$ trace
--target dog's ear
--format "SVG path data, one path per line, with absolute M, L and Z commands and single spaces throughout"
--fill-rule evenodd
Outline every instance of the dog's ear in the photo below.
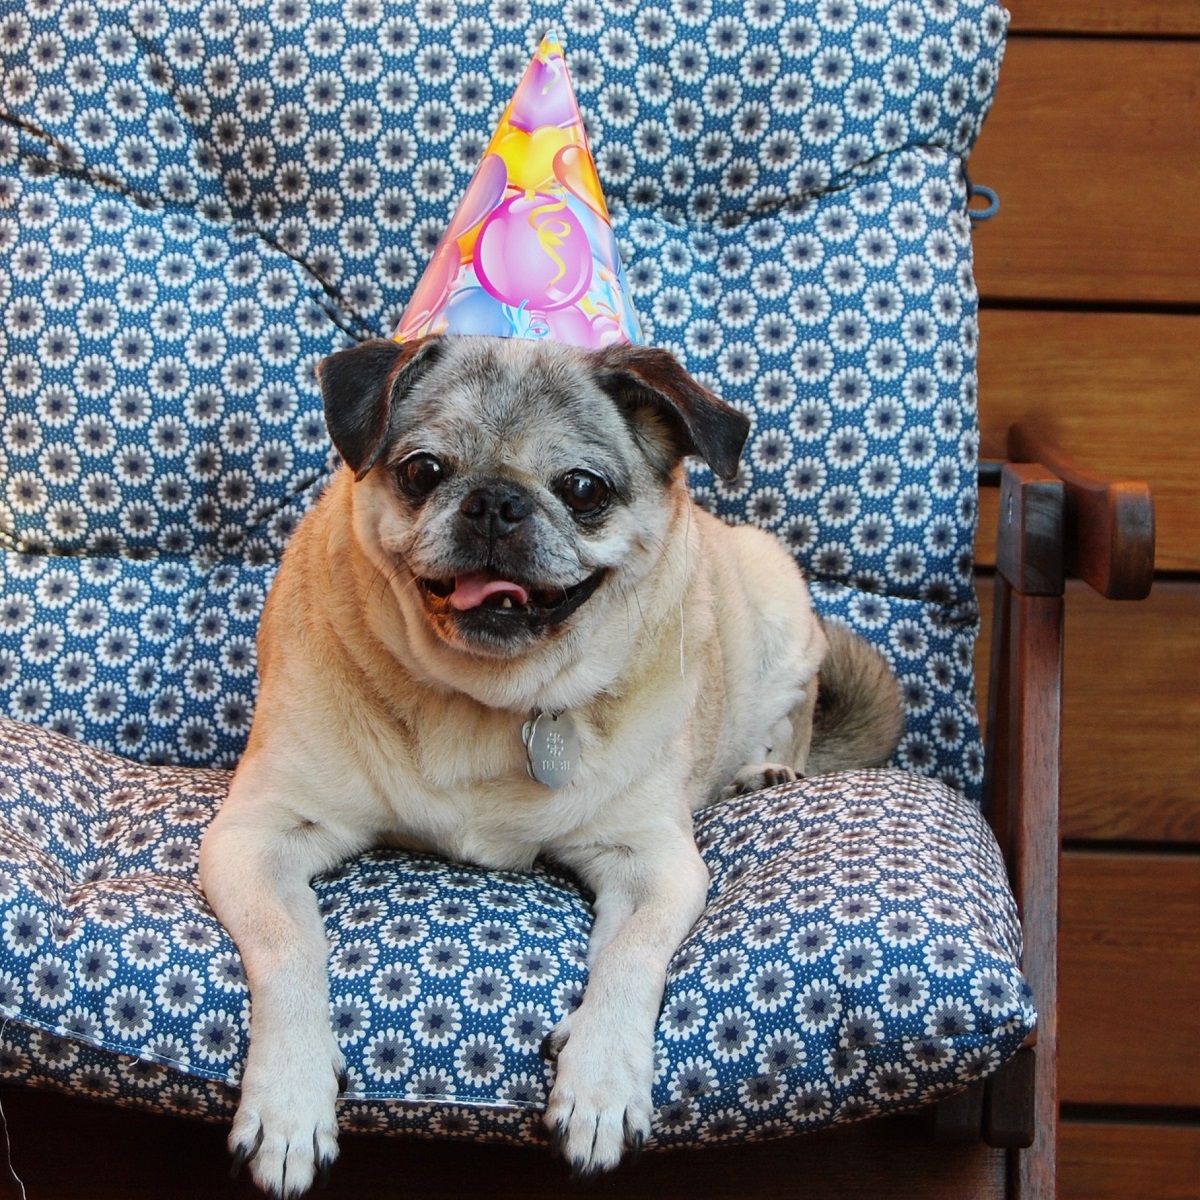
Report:
M 620 345 L 597 352 L 597 378 L 600 385 L 633 420 L 649 415 L 659 431 L 667 433 L 672 466 L 686 455 L 695 454 L 703 458 L 720 478 L 730 479 L 736 475 L 741 453 L 750 429 L 750 419 L 694 380 L 672 354 L 660 348 Z
M 436 360 L 439 353 L 439 338 L 424 338 L 401 343 L 388 339 L 374 339 L 335 353 L 318 363 L 317 375 L 323 398 L 325 418 L 332 441 L 343 459 L 360 480 L 373 468 L 386 446 L 394 404 Z

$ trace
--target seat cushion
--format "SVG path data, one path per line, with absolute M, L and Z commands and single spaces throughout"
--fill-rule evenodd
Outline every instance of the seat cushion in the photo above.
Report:
M 1024 1040 L 1035 1018 L 1019 968 L 1019 931 L 996 844 L 974 806 L 942 784 L 894 770 L 823 776 L 719 805 L 697 816 L 696 835 L 713 877 L 707 910 L 671 963 L 656 1043 L 654 1145 L 752 1139 L 910 1107 L 988 1073 Z M 229 784 L 225 771 L 137 765 L 21 723 L 0 720 L 0 1078 L 221 1120 L 232 1115 L 247 1042 L 249 998 L 236 949 L 202 898 L 196 878 L 197 840 Z M 331 1020 L 347 1058 L 349 1089 L 338 1110 L 344 1128 L 460 1134 L 519 1142 L 544 1140 L 540 1117 L 551 1072 L 538 1053 L 544 1035 L 583 995 L 590 908 L 578 885 L 547 863 L 528 874 L 490 873 L 423 855 L 378 850 L 314 881 L 330 944 Z

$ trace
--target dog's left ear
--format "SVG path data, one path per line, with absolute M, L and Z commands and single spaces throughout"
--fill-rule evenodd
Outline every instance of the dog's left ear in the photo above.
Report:
M 316 371 L 323 398 L 326 423 L 333 443 L 343 459 L 361 480 L 372 468 L 386 447 L 393 406 L 438 357 L 439 338 L 434 337 L 400 343 L 387 339 L 375 339 L 335 353 L 320 362 Z
M 647 410 L 660 421 L 671 440 L 674 461 L 693 453 L 703 458 L 720 478 L 731 479 L 737 474 L 739 459 L 751 426 L 749 418 L 694 380 L 672 354 L 660 348 L 620 345 L 597 352 L 599 384 L 631 417 Z

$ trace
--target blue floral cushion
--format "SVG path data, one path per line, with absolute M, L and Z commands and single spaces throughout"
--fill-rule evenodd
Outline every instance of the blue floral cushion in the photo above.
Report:
M 652 6 L 625 0 L 418 6 L 121 2 L 97 6 L 0 0 L 0 378 L 5 397 L 0 462 L 0 711 L 144 761 L 231 766 L 243 747 L 255 696 L 253 629 L 282 544 L 321 486 L 329 453 L 312 366 L 337 346 L 392 329 L 542 32 L 553 24 L 563 38 L 645 330 L 756 422 L 743 475 L 730 487 L 696 471 L 696 496 L 726 517 L 776 529 L 810 573 L 818 606 L 877 641 L 903 678 L 911 719 L 896 762 L 977 796 L 982 772 L 972 687 L 976 309 L 962 164 L 988 111 L 1003 50 L 1006 12 L 991 0 L 675 0 Z
M 1026 1037 L 1035 1017 L 1018 965 L 1019 931 L 999 852 L 976 808 L 944 785 L 887 769 L 822 777 L 720 805 L 698 816 L 696 835 L 713 877 L 707 910 L 672 962 L 656 1042 L 654 1144 L 752 1139 L 908 1107 L 989 1073 Z M 229 784 L 225 771 L 140 766 L 23 724 L 0 720 L 0 1077 L 220 1120 L 232 1115 L 247 1041 L 249 998 L 236 949 L 202 898 L 196 878 L 197 840 Z M 545 1140 L 540 1120 L 551 1072 L 538 1053 L 543 1036 L 583 995 L 590 908 L 576 884 L 548 866 L 526 874 L 491 873 L 426 856 L 379 850 L 314 882 L 330 941 L 331 1019 L 348 1063 L 349 1090 L 338 1111 L 344 1128 L 482 1135 L 515 1142 Z
M 508 0 L 488 6 L 333 4 L 0 1 L 0 714 L 0 812 L 0 1075 L 215 1118 L 232 1113 L 246 1037 L 247 996 L 236 952 L 195 887 L 195 848 L 246 739 L 255 698 L 254 630 L 283 545 L 327 480 L 331 459 L 312 368 L 334 348 L 393 328 L 542 32 L 553 24 L 564 41 L 645 331 L 754 420 L 743 473 L 731 484 L 694 470 L 695 497 L 724 517 L 775 529 L 808 572 L 818 608 L 879 644 L 903 680 L 909 723 L 892 771 L 823 778 L 717 807 L 696 822 L 714 882 L 706 917 L 676 957 L 659 1028 L 656 1142 L 753 1138 L 912 1104 L 986 1073 L 1023 1039 L 1034 1017 L 1019 972 L 1015 916 L 996 848 L 972 803 L 983 775 L 972 684 L 976 309 L 963 164 L 991 102 L 1007 18 L 991 0 L 604 0 Z M 582 990 L 589 907 L 572 882 L 553 872 L 492 876 L 427 858 L 377 852 L 315 882 L 331 939 L 332 1018 L 351 1064 L 344 1125 L 538 1140 L 546 1077 L 537 1044 Z

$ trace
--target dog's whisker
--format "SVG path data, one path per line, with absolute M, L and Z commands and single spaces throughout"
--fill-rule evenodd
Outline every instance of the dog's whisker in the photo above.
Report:
M 386 569 L 377 565 L 369 587 L 373 588 L 377 582 L 380 583 L 380 595 L 385 594 L 388 590 L 395 591 L 395 583 L 402 570 L 407 572 L 408 577 L 403 584 L 403 589 L 416 591 L 418 587 L 417 577 L 410 564 L 408 556 L 402 552 L 394 552 L 394 561 L 390 561 Z

